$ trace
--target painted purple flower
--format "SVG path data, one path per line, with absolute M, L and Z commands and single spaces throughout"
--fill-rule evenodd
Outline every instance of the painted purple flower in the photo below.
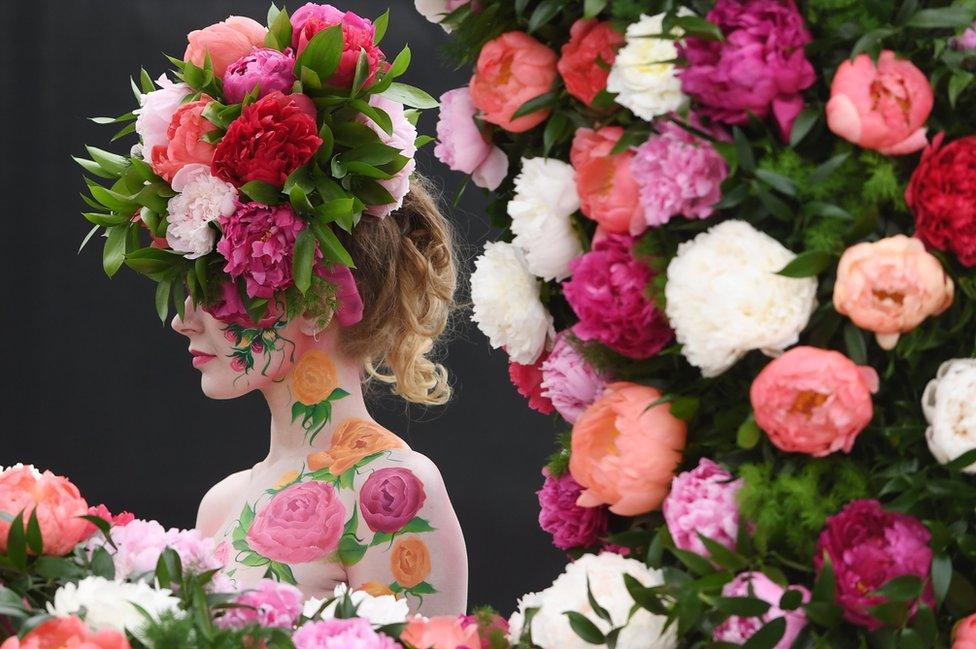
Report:
M 545 481 L 541 490 L 537 491 L 540 507 L 539 521 L 541 528 L 552 535 L 554 545 L 561 549 L 592 546 L 606 533 L 609 516 L 606 507 L 602 506 L 593 508 L 581 507 L 575 503 L 583 489 L 569 473 L 554 478 L 547 470 L 543 470 Z
M 290 92 L 295 80 L 294 74 L 295 58 L 290 47 L 283 52 L 268 48 L 259 48 L 229 65 L 223 76 L 223 92 L 226 103 L 238 103 L 257 86 L 259 88 L 258 97 L 263 97 L 275 91 L 281 91 L 286 94 Z
M 710 555 L 698 533 L 730 549 L 735 547 L 739 526 L 739 513 L 736 496 L 742 484 L 742 480 L 734 480 L 730 473 L 710 459 L 702 458 L 695 469 L 681 473 L 672 480 L 671 490 L 664 502 L 662 510 L 668 529 L 678 548 L 706 556 Z
M 402 468 L 385 468 L 372 472 L 360 489 L 359 500 L 363 520 L 372 531 L 392 534 L 404 527 L 421 509 L 426 499 L 426 495 L 423 484 L 410 470 Z

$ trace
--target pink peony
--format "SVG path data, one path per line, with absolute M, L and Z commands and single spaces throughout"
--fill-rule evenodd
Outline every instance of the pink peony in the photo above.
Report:
M 619 33 L 609 21 L 603 22 L 593 19 L 579 19 L 571 26 L 570 39 L 562 48 L 557 68 L 565 83 L 568 93 L 591 107 L 597 95 L 606 88 L 610 69 L 616 58 L 616 51 L 625 41 L 623 35 Z
M 670 493 L 664 501 L 662 512 L 670 534 L 678 548 L 706 556 L 710 555 L 698 533 L 730 549 L 736 548 L 739 525 L 739 511 L 737 501 L 737 494 L 742 485 L 742 479 L 734 480 L 730 473 L 710 459 L 702 458 L 695 469 L 681 473 L 673 479 Z
M 553 405 L 549 398 L 542 394 L 542 375 L 541 366 L 548 356 L 544 353 L 534 364 L 522 364 L 515 361 L 509 361 L 509 376 L 512 383 L 517 389 L 520 395 L 527 399 L 529 407 L 547 416 L 553 412 Z
M 561 332 L 557 337 L 553 348 L 541 368 L 542 372 L 541 395 L 551 401 L 554 407 L 565 420 L 571 424 L 575 423 L 579 416 L 603 391 L 608 380 L 586 362 L 570 341 L 568 332 Z
M 879 389 L 879 378 L 875 370 L 868 366 L 858 366 L 839 352 L 798 345 L 770 363 L 758 374 L 751 387 L 750 396 L 756 422 L 776 447 L 787 452 L 796 452 L 822 457 L 839 450 L 849 454 L 858 435 L 871 421 L 873 414 L 872 394 Z
M 611 151 L 625 132 L 621 127 L 605 127 L 597 131 L 584 128 L 577 129 L 571 151 L 571 161 L 577 173 L 576 178 L 581 212 L 610 232 L 638 235 L 646 229 L 645 217 L 640 202 L 639 187 L 631 170 L 634 153 L 629 150 L 611 156 Z
M 167 133 L 174 114 L 180 107 L 184 98 L 193 91 L 184 83 L 173 83 L 164 73 L 155 81 L 159 89 L 140 96 L 140 103 L 141 107 L 134 112 L 137 116 L 135 124 L 136 131 L 143 142 L 143 149 L 148 155 L 158 146 L 166 147 L 170 141 Z
M 263 578 L 254 589 L 243 592 L 233 600 L 233 604 L 241 606 L 227 609 L 224 615 L 215 621 L 220 628 L 239 628 L 255 623 L 263 627 L 290 629 L 294 626 L 303 610 L 304 596 L 296 586 Z
M 125 512 L 115 515 L 111 513 L 107 506 L 103 504 L 89 507 L 88 516 L 93 516 L 98 517 L 110 524 L 113 527 L 123 527 L 135 520 L 135 516 L 129 512 Z M 99 529 L 91 522 L 87 522 L 85 534 L 86 539 L 99 533 Z
M 953 44 L 956 49 L 961 50 L 976 50 L 976 22 L 973 25 L 965 30 L 962 35 L 953 40 Z
M 373 630 L 368 620 L 361 618 L 333 619 L 315 622 L 308 622 L 298 629 L 291 638 L 296 649 L 401 649 L 401 645 L 389 637 Z
M 136 519 L 123 526 L 112 527 L 111 534 L 114 549 L 103 537 L 95 537 L 88 542 L 88 550 L 102 546 L 112 554 L 117 579 L 126 579 L 153 572 L 163 551 L 169 547 L 178 553 L 185 570 L 197 573 L 223 568 L 225 563 L 216 558 L 216 542 L 211 538 L 205 537 L 197 530 L 165 529 L 159 522 Z
M 493 649 L 494 647 L 505 646 L 504 644 L 498 644 L 509 634 L 509 625 L 506 619 L 497 614 L 492 614 L 488 616 L 481 614 L 477 615 L 468 615 L 462 617 L 462 625 L 466 627 L 473 625 L 477 626 L 480 645 L 470 649 Z
M 375 93 L 369 100 L 370 105 L 383 111 L 389 115 L 392 121 L 392 134 L 387 133 L 369 118 L 361 115 L 360 119 L 376 133 L 383 144 L 399 150 L 401 154 L 409 159 L 405 166 L 389 179 L 382 179 L 377 182 L 389 192 L 393 199 L 392 203 L 381 205 L 368 205 L 365 212 L 375 217 L 382 218 L 399 209 L 410 190 L 410 178 L 416 167 L 415 155 L 417 151 L 415 142 L 418 135 L 417 127 L 407 118 L 403 105 Z
M 474 183 L 478 186 L 494 191 L 508 175 L 508 156 L 498 147 L 493 145 L 479 130 L 474 118 L 477 109 L 472 101 L 469 89 L 465 87 L 445 92 L 440 99 L 440 112 L 437 127 L 438 143 L 435 149 L 435 156 L 452 170 L 470 174 Z
M 295 79 L 294 73 L 295 59 L 291 49 L 287 48 L 284 52 L 268 48 L 258 48 L 228 66 L 222 78 L 224 99 L 228 103 L 240 103 L 248 93 L 258 86 L 258 97 L 263 97 L 275 91 L 280 91 L 286 94 L 290 93 Z
M 230 216 L 237 208 L 238 193 L 234 186 L 211 175 L 209 165 L 194 163 L 183 166 L 171 180 L 172 189 L 179 193 L 168 200 L 166 238 L 168 246 L 173 250 L 184 254 L 187 259 L 197 259 L 213 251 L 216 231 L 210 224 L 222 216 Z
M 590 507 L 583 507 L 576 504 L 583 489 L 569 473 L 554 478 L 547 469 L 543 469 L 545 480 L 543 486 L 537 493 L 540 507 L 539 522 L 541 528 L 553 536 L 553 545 L 566 551 L 572 548 L 593 546 L 606 534 L 609 517 L 606 506 Z
M 714 640 L 735 644 L 743 644 L 769 621 L 784 616 L 786 620 L 786 631 L 773 649 L 789 649 L 808 622 L 802 608 L 786 612 L 779 608 L 779 603 L 787 589 L 777 584 L 760 572 L 746 572 L 738 575 L 723 587 L 722 597 L 750 597 L 765 601 L 771 606 L 762 617 L 745 617 L 733 616 L 720 623 L 715 629 L 713 635 Z M 788 589 L 802 592 L 802 602 L 809 602 L 811 595 L 804 586 L 792 585 Z
M 647 296 L 647 288 L 654 278 L 654 272 L 632 256 L 633 239 L 625 235 L 608 235 L 593 246 L 592 251 L 572 261 L 572 278 L 563 284 L 564 294 L 580 321 L 572 330 L 580 340 L 600 342 L 616 352 L 633 359 L 647 358 L 657 353 L 671 341 L 674 335 L 664 315 Z
M 360 488 L 359 495 L 360 510 L 363 520 L 371 531 L 392 534 L 399 531 L 415 517 L 426 501 L 426 494 L 423 483 L 413 472 L 406 468 L 392 467 L 373 471 Z
M 703 219 L 712 215 L 714 206 L 721 197 L 721 185 L 728 174 L 728 167 L 724 159 L 708 141 L 697 137 L 673 122 L 663 122 L 659 128 L 660 134 L 653 136 L 636 150 L 631 166 L 632 173 L 640 188 L 640 196 L 647 225 L 654 227 L 668 223 L 672 217 L 680 215 L 690 219 Z
M 976 614 L 972 614 L 958 622 L 954 627 L 952 636 L 953 642 L 951 649 L 976 649 Z
M 291 564 L 308 562 L 325 557 L 337 548 L 344 527 L 346 510 L 334 488 L 320 480 L 295 484 L 276 494 L 266 506 L 258 512 L 246 536 L 247 543 L 254 551 L 271 560 Z
M 154 172 L 171 183 L 177 173 L 185 166 L 196 163 L 209 166 L 214 156 L 215 147 L 201 138 L 218 128 L 202 115 L 212 99 L 207 95 L 202 94 L 199 99 L 183 104 L 174 112 L 166 134 L 166 143 L 155 146 L 147 152 L 147 159 L 150 163 Z
M 268 206 L 256 202 L 241 205 L 232 215 L 220 217 L 219 222 L 224 235 L 217 245 L 217 250 L 227 261 L 223 270 L 235 278 L 244 277 L 247 293 L 251 297 L 271 298 L 276 292 L 289 288 L 293 283 L 292 264 L 295 241 L 298 234 L 306 225 L 294 212 L 288 204 Z
M 88 514 L 89 506 L 75 485 L 66 478 L 47 471 L 41 473 L 32 466 L 17 465 L 0 473 L 0 512 L 7 514 L 11 518 L 0 517 L 0 552 L 7 552 L 7 541 L 12 518 L 22 513 L 25 531 L 32 513 L 36 513 L 43 543 L 43 555 L 64 556 L 86 537 L 89 523 L 81 517 Z
M 806 57 L 804 47 L 813 40 L 793 0 L 719 0 L 706 16 L 709 21 L 719 26 L 725 37 L 723 42 L 689 37 L 679 47 L 679 53 L 688 63 L 680 72 L 682 90 L 696 100 L 702 113 L 716 120 L 731 124 L 744 124 L 748 119 L 749 112 L 763 119 L 772 112 L 784 140 L 788 140 L 794 120 L 804 106 L 801 92 L 812 85 L 816 79 L 815 71 Z
M 481 643 L 477 626 L 466 624 L 463 616 L 445 616 L 432 617 L 428 619 L 419 616 L 410 619 L 401 634 L 400 639 L 416 649 L 480 649 Z
M 347 267 L 339 264 L 317 263 L 314 269 L 316 275 L 336 288 L 336 296 L 337 309 L 334 317 L 339 324 L 344 327 L 349 327 L 361 321 L 364 313 L 364 305 L 351 270 Z
M 933 554 L 929 546 L 930 534 L 924 525 L 911 515 L 884 511 L 878 500 L 853 500 L 845 506 L 842 511 L 828 518 L 826 525 L 819 538 L 814 563 L 818 575 L 826 557 L 830 558 L 836 577 L 836 601 L 844 610 L 844 617 L 848 622 L 875 630 L 883 625 L 868 612 L 867 608 L 886 602 L 885 597 L 872 594 L 894 578 L 906 575 L 916 576 L 926 583 L 920 601 L 933 608 L 935 603 L 929 578 Z
M 292 47 L 300 56 L 310 40 L 320 31 L 341 24 L 343 39 L 343 50 L 337 70 L 326 82 L 333 86 L 348 87 L 352 85 L 361 51 L 365 52 L 368 68 L 365 85 L 371 85 L 385 59 L 384 52 L 374 43 L 375 27 L 371 21 L 359 16 L 351 11 L 344 12 L 330 5 L 322 5 L 309 2 L 297 10 L 289 17 L 293 28 Z
M 199 67 L 203 67 L 208 53 L 211 60 L 214 74 L 218 77 L 222 77 L 228 66 L 247 54 L 254 48 L 262 46 L 267 32 L 266 28 L 250 18 L 237 16 L 230 16 L 225 20 L 200 30 L 191 31 L 187 36 L 188 44 L 183 60 L 191 62 Z

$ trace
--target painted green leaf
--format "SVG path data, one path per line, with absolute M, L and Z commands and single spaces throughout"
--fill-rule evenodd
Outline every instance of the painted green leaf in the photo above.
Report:
M 397 532 L 402 534 L 411 533 L 421 533 L 435 531 L 436 529 L 425 519 L 420 517 L 416 517 L 410 521 L 402 528 Z

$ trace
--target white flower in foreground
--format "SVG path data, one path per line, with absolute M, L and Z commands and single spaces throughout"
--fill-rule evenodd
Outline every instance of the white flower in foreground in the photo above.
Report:
M 8 471 L 12 471 L 20 469 L 27 468 L 33 473 L 34 477 L 38 479 L 42 477 L 42 472 L 33 465 L 25 465 L 19 462 L 15 464 L 7 467 L 0 466 L 0 474 L 6 473 Z
M 209 166 L 201 164 L 188 164 L 176 173 L 172 182 L 173 189 L 179 193 L 168 201 L 168 225 L 166 235 L 167 242 L 174 251 L 184 253 L 188 259 L 195 259 L 211 252 L 215 246 L 216 230 L 209 225 L 219 217 L 231 215 L 236 210 L 237 191 L 233 185 L 211 175 Z
M 418 12 L 422 14 L 428 21 L 440 24 L 444 31 L 448 33 L 452 31 L 451 27 L 441 22 L 443 18 L 457 9 L 464 5 L 469 4 L 470 0 L 415 0 L 415 6 Z
M 608 92 L 617 93 L 616 102 L 629 109 L 640 118 L 649 121 L 655 117 L 677 110 L 685 103 L 686 97 L 681 91 L 681 84 L 673 61 L 679 56 L 675 40 L 651 37 L 662 33 L 664 13 L 653 16 L 642 15 L 639 21 L 630 25 L 626 32 L 626 44 L 618 53 L 609 75 L 607 85 Z M 671 33 L 679 35 L 683 32 L 675 27 Z
M 580 207 L 573 166 L 556 159 L 534 158 L 522 160 L 522 168 L 515 180 L 515 195 L 508 205 L 508 212 L 512 219 L 513 243 L 524 251 L 528 268 L 533 274 L 546 280 L 561 280 L 571 275 L 570 262 L 582 254 L 583 249 L 579 238 L 573 229 L 570 218 Z
M 533 364 L 544 349 L 549 336 L 554 334 L 553 321 L 540 299 L 540 282 L 529 272 L 523 252 L 516 246 L 503 242 L 488 242 L 481 256 L 475 262 L 475 269 L 471 276 L 471 294 L 473 305 L 472 319 L 487 337 L 494 348 L 504 347 L 512 360 L 522 364 Z
M 666 617 L 653 614 L 644 609 L 638 609 L 631 618 L 630 613 L 634 603 L 626 588 L 623 576 L 628 573 L 646 587 L 664 584 L 661 571 L 650 569 L 639 561 L 622 557 L 614 553 L 605 552 L 599 555 L 588 554 L 569 565 L 550 587 L 540 593 L 527 595 L 520 600 L 518 611 L 510 618 L 510 638 L 516 639 L 521 635 L 526 609 L 539 608 L 532 620 L 530 627 L 533 643 L 544 649 L 587 649 L 593 646 L 578 636 L 572 629 L 565 611 L 575 611 L 584 615 L 604 633 L 611 629 L 611 625 L 599 617 L 589 604 L 587 592 L 587 579 L 595 601 L 609 613 L 614 627 L 625 626 L 616 643 L 617 649 L 672 649 L 677 646 L 676 629 L 673 625 L 668 631 L 664 631 Z
M 777 241 L 743 221 L 731 220 L 719 224 L 678 247 L 677 255 L 668 266 L 666 293 L 667 315 L 688 362 L 701 369 L 704 377 L 714 377 L 724 372 L 749 351 L 757 349 L 773 357 L 796 343 L 816 307 L 817 278 L 788 278 L 775 274 L 797 256 Z
M 113 581 L 99 577 L 89 576 L 76 583 L 65 584 L 55 592 L 52 602 L 47 603 L 48 612 L 55 616 L 80 615 L 89 627 L 96 631 L 107 628 L 139 634 L 148 621 L 136 607 L 141 607 L 154 619 L 159 619 L 163 613 L 179 611 L 179 601 L 166 589 L 155 589 L 143 582 L 130 583 Z
M 367 619 L 374 627 L 379 627 L 406 622 L 409 612 L 409 605 L 405 599 L 398 600 L 392 595 L 373 596 L 362 590 L 352 590 L 349 595 L 352 602 L 357 608 L 357 617 Z M 333 595 L 337 599 L 324 608 L 320 615 L 320 619 L 330 619 L 335 617 L 335 612 L 341 599 L 349 589 L 346 584 L 339 584 L 335 589 Z M 305 617 L 312 618 L 327 600 L 311 598 L 305 602 L 303 612 Z
M 140 100 L 141 107 L 133 111 L 137 116 L 135 123 L 135 129 L 141 139 L 144 146 L 143 150 L 146 158 L 151 159 L 154 146 L 165 146 L 170 142 L 167 133 L 173 115 L 180 106 L 183 98 L 192 91 L 185 83 L 172 83 L 164 73 L 156 80 L 157 90 L 141 95 Z
M 926 432 L 926 437 L 930 451 L 940 464 L 945 464 L 976 447 L 976 359 L 967 358 L 949 360 L 941 365 L 936 376 L 926 387 L 922 400 L 922 407 L 929 426 Z M 976 475 L 976 464 L 971 464 L 962 471 Z

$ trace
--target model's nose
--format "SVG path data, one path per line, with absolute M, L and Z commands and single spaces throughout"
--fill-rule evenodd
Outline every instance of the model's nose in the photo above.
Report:
M 172 319 L 171 326 L 176 332 L 187 336 L 194 333 L 198 333 L 202 332 L 201 324 L 198 312 L 193 303 L 192 299 L 188 297 L 184 305 L 184 313 L 182 317 L 178 314 Z

